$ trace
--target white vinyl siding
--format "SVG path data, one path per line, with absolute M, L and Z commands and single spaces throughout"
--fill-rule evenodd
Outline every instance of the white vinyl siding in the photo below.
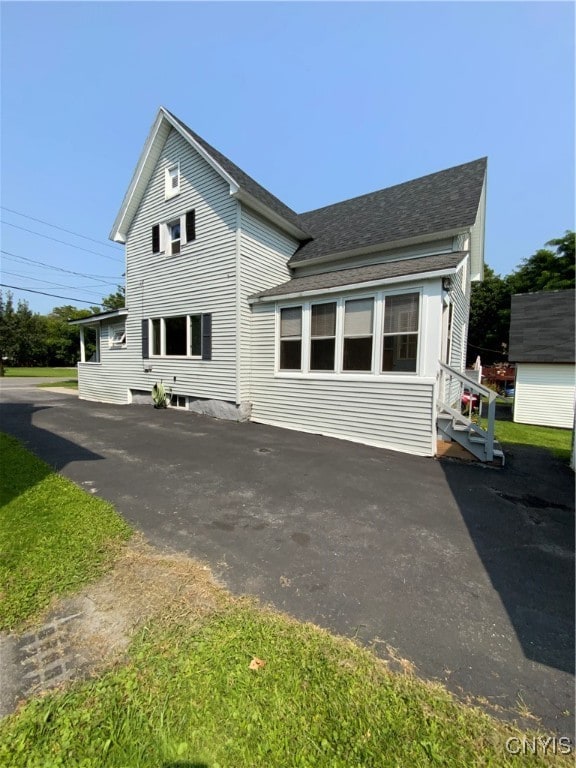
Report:
M 574 424 L 574 410 L 576 389 L 575 370 L 574 364 L 539 364 L 517 363 L 514 405 L 514 422 L 572 429 Z
M 128 391 L 123 375 L 117 375 L 124 370 L 127 358 L 128 344 L 128 338 L 124 346 L 112 346 L 112 340 L 115 332 L 124 321 L 116 318 L 108 322 L 101 323 L 99 327 L 99 363 L 78 363 L 79 399 L 93 400 L 110 403 L 126 403 L 128 399 Z
M 296 250 L 298 243 L 295 239 L 283 233 L 260 217 L 243 206 L 241 210 L 240 255 L 240 318 L 241 322 L 240 361 L 240 401 L 252 400 L 250 381 L 251 352 L 254 334 L 251 322 L 252 310 L 247 300 L 251 294 L 271 288 L 290 279 L 290 271 L 286 263 Z
M 431 456 L 435 451 L 435 417 L 434 400 L 435 380 L 440 344 L 439 329 L 440 323 L 440 288 L 436 281 L 424 287 L 421 298 L 421 335 L 423 348 L 419 363 L 421 375 L 407 374 L 375 375 L 371 373 L 298 372 L 280 371 L 275 375 L 275 364 L 278 358 L 279 322 L 275 303 L 253 306 L 251 399 L 253 421 L 341 438 L 418 455 Z M 406 291 L 415 291 L 417 285 L 407 285 Z M 344 297 L 353 300 L 359 295 L 352 293 Z
M 453 305 L 452 314 L 452 323 L 449 365 L 460 372 L 464 372 L 466 365 L 466 359 L 470 296 L 470 286 L 468 272 L 464 263 L 456 273 L 451 278 L 450 299 Z
M 91 371 L 83 370 L 80 375 L 80 388 L 84 398 L 112 402 L 129 402 L 129 390 L 150 391 L 155 382 L 162 380 L 177 390 L 180 395 L 234 402 L 236 398 L 236 229 L 238 203 L 230 195 L 230 187 L 211 167 L 176 131 L 172 130 L 168 136 L 129 232 L 126 247 L 126 269 L 127 345 L 124 350 L 109 350 L 114 359 L 104 360 Z M 212 360 L 186 359 L 142 359 L 142 319 L 199 314 L 212 314 Z M 179 255 L 152 254 L 152 225 L 177 219 L 193 208 L 196 213 L 196 237 L 191 243 L 183 243 Z M 180 195 L 165 201 L 165 170 L 180 161 Z

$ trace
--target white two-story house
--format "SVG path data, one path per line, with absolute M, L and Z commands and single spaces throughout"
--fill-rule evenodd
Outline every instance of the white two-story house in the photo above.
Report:
M 471 281 L 483 278 L 486 158 L 298 215 L 164 108 L 159 109 L 110 235 L 114 241 L 126 244 L 126 308 L 80 320 L 82 357 L 79 367 L 79 394 L 82 399 L 112 403 L 151 403 L 151 387 L 159 381 L 171 390 L 171 406 L 224 418 L 243 419 L 337 437 L 424 456 L 436 456 L 438 436 L 448 440 L 470 429 L 458 416 L 465 359 Z M 96 351 L 89 361 L 84 354 L 84 333 L 95 334 Z

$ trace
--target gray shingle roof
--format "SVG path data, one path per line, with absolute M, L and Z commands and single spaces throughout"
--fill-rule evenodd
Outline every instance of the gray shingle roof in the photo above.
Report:
M 575 363 L 575 290 L 562 290 L 513 295 L 511 305 L 511 319 L 508 357 L 511 362 L 552 363 Z
M 301 227 L 312 235 L 313 239 L 301 246 L 290 260 L 291 265 L 329 254 L 396 241 L 411 237 L 467 227 L 475 222 L 487 165 L 487 158 L 477 160 L 378 191 L 305 213 L 299 216 Z
M 304 240 L 289 262 L 293 265 L 318 257 L 443 231 L 464 228 L 473 224 L 476 218 L 480 196 L 487 166 L 487 159 L 483 158 L 391 187 L 301 214 L 296 213 L 191 129 L 172 113 L 166 110 L 173 120 L 211 155 L 238 183 L 240 187 L 261 203 L 310 236 L 310 240 Z
M 361 267 L 351 268 L 303 277 L 297 277 L 270 289 L 251 295 L 250 299 L 280 296 L 295 293 L 310 291 L 319 292 L 326 289 L 346 286 L 365 282 L 382 280 L 398 277 L 407 277 L 424 273 L 437 271 L 441 273 L 455 268 L 465 256 L 465 252 L 451 252 L 453 253 L 435 255 L 424 257 L 399 260 Z
M 238 182 L 241 188 L 250 194 L 257 200 L 300 229 L 304 229 L 298 214 L 287 206 L 221 153 L 193 131 L 182 121 L 172 113 L 166 110 L 170 115 L 194 140 L 200 144 L 217 163 Z

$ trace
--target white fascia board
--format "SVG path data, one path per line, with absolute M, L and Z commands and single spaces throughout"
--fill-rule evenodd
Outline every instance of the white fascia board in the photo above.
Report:
M 129 224 L 126 220 L 126 215 L 144 173 L 150 153 L 157 139 L 158 133 L 164 118 L 162 111 L 160 109 L 149 133 L 127 191 L 125 195 L 109 236 L 114 242 L 125 243 Z
M 101 313 L 83 318 L 67 321 L 69 325 L 93 325 L 103 321 L 117 317 L 128 316 L 128 309 L 124 308 L 124 309 L 113 310 L 108 312 Z
M 239 189 L 235 192 L 230 193 L 245 205 L 258 213 L 298 240 L 309 239 L 310 235 L 287 220 L 256 199 L 245 190 Z
M 438 278 L 454 274 L 460 269 L 461 263 L 455 267 L 422 273 L 417 273 L 404 276 L 347 284 L 329 288 L 318 288 L 305 291 L 298 291 L 288 294 L 277 294 L 264 297 L 248 298 L 249 304 L 258 304 L 279 301 L 298 299 L 316 295 L 332 294 L 357 290 L 370 289 L 385 285 L 392 285 L 400 283 L 409 283 Z
M 239 189 L 239 184 L 229 173 L 225 171 L 219 163 L 177 122 L 170 116 L 162 106 L 159 111 L 169 123 L 198 153 L 230 186 L 230 195 Z
M 136 195 L 143 195 L 147 183 L 152 173 L 155 162 L 151 164 L 150 159 L 154 149 L 160 150 L 156 145 L 159 140 L 160 129 L 166 123 L 180 134 L 220 176 L 230 185 L 230 194 L 235 194 L 239 188 L 238 183 L 213 159 L 209 153 L 170 116 L 161 106 L 146 141 L 130 183 L 109 236 L 114 242 L 125 243 L 132 219 L 134 213 L 140 200 L 135 200 Z
M 468 230 L 468 226 L 460 228 L 435 232 L 425 235 L 418 236 L 367 246 L 308 259 L 298 260 L 291 259 L 288 263 L 288 266 L 294 269 L 305 266 L 326 263 L 395 249 L 401 247 L 427 243 L 436 240 L 452 237 Z

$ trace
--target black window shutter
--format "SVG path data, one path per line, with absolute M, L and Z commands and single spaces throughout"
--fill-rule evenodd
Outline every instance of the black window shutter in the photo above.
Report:
M 212 360 L 212 314 L 202 314 L 202 360 Z
M 149 324 L 147 319 L 142 319 L 142 359 L 149 359 Z
M 154 225 L 152 228 L 152 252 L 157 254 L 160 250 L 160 229 L 159 225 Z
M 195 210 L 191 210 L 186 212 L 186 241 L 187 243 L 195 240 Z

